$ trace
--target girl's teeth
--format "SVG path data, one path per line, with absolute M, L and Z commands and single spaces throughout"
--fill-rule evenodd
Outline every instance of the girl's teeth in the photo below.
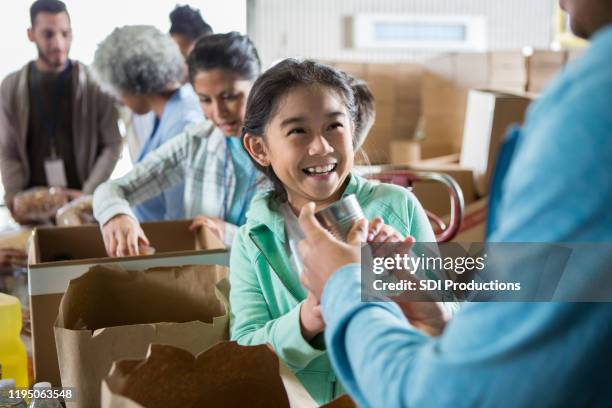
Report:
M 315 167 L 307 168 L 308 173 L 319 174 L 330 172 L 334 167 L 334 164 L 329 164 L 331 165 L 323 166 L 319 166 Z

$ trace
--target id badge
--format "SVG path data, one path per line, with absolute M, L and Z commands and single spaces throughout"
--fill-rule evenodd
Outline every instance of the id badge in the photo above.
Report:
M 50 187 L 67 187 L 67 179 L 64 165 L 63 160 L 59 158 L 45 160 L 44 165 L 46 177 L 47 182 Z

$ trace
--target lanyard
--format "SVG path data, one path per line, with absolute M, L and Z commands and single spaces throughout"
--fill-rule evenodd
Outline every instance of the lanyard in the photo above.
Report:
M 37 108 L 41 116 L 42 121 L 47 131 L 51 143 L 51 154 L 52 158 L 56 158 L 56 136 L 57 128 L 60 118 L 63 92 L 64 90 L 63 82 L 65 77 L 71 68 L 71 62 L 68 61 L 65 68 L 60 74 L 57 80 L 54 96 L 55 105 L 56 109 L 49 115 L 44 106 L 39 87 L 41 86 L 38 70 L 34 64 L 32 68 L 32 82 L 31 87 L 34 98 L 37 104 Z
M 226 136 L 224 137 L 225 145 L 225 153 L 223 171 L 223 189 L 224 193 L 223 206 L 222 211 L 223 209 L 223 214 L 221 218 L 225 220 L 228 214 L 228 205 L 229 189 L 227 177 L 228 166 L 229 156 L 229 148 Z
M 229 147 L 226 136 L 225 141 L 225 156 L 223 170 L 223 188 L 224 192 L 223 207 L 223 214 L 222 219 L 227 220 L 229 213 L 228 207 L 229 203 L 229 186 L 227 172 L 228 174 L 229 151 Z M 256 176 L 257 171 L 253 171 L 250 175 L 248 181 L 247 188 L 244 193 L 240 205 L 241 209 L 238 218 L 236 219 L 236 223 L 239 224 L 245 216 L 249 202 L 248 198 L 249 196 L 248 192 L 253 186 Z

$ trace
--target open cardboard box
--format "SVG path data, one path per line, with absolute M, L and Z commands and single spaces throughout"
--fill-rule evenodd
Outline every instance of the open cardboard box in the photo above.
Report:
M 50 381 L 55 387 L 61 384 L 53 328 L 62 297 L 68 286 L 70 280 L 79 277 L 95 265 L 114 264 L 130 270 L 160 267 L 205 264 L 229 265 L 229 253 L 222 243 L 210 230 L 202 229 L 196 234 L 189 230 L 190 220 L 145 223 L 141 225 L 152 246 L 157 250 L 153 255 L 131 257 L 111 258 L 107 257 L 99 227 L 95 225 L 88 225 L 72 227 L 43 227 L 35 229 L 30 250 L 28 270 L 31 320 L 33 343 L 34 373 L 36 381 Z
M 474 176 L 471 169 L 455 164 L 438 164 L 434 163 L 430 164 L 418 163 L 414 163 L 408 167 L 413 171 L 426 172 L 434 172 L 447 174 L 455 180 L 461 189 L 463 196 L 465 205 L 472 203 L 477 199 L 474 183 Z M 445 185 L 440 183 L 428 182 L 418 182 L 414 184 L 413 191 L 424 208 L 439 216 L 444 216 L 450 214 L 451 210 L 449 192 Z
M 494 169 L 498 153 L 510 125 L 521 125 L 531 100 L 525 96 L 484 89 L 486 90 L 471 90 L 468 97 L 468 102 L 460 160 L 461 167 L 472 169 L 474 173 L 474 181 L 478 195 L 483 196 L 488 194 L 490 180 Z

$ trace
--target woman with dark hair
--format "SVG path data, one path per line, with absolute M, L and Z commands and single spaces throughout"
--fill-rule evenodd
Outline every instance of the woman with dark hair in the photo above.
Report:
M 94 195 L 94 215 L 102 226 L 103 236 L 107 251 L 112 256 L 138 255 L 141 245 L 148 245 L 148 241 L 132 212 L 130 207 L 175 185 L 185 182 L 185 194 L 181 205 L 187 218 L 194 218 L 192 229 L 207 226 L 229 245 L 238 226 L 244 223 L 258 173 L 243 147 L 239 135 L 243 123 L 246 101 L 253 83 L 260 73 L 260 61 L 255 47 L 247 36 L 233 32 L 205 36 L 201 38 L 188 58 L 189 78 L 200 100 L 201 109 L 208 121 L 189 127 L 171 141 L 150 154 L 129 173 L 122 178 L 106 182 L 97 189 Z
M 133 113 L 140 115 L 150 112 L 154 112 L 154 123 L 152 131 L 138 153 L 137 162 L 141 162 L 153 151 L 181 132 L 189 124 L 200 122 L 204 119 L 198 103 L 198 98 L 189 84 L 182 85 L 185 76 L 183 59 L 176 45 L 169 37 L 152 26 L 126 26 L 115 30 L 99 45 L 95 55 L 93 67 L 103 86 L 120 98 Z M 161 191 L 144 201 L 139 201 L 139 205 L 133 210 L 139 221 L 149 221 L 179 219 L 184 217 L 182 205 L 184 186 L 178 182 L 171 190 Z
M 177 5 L 170 15 L 171 26 L 169 32 L 172 38 L 177 44 L 182 54 L 186 58 L 194 47 L 196 42 L 201 36 L 214 33 L 211 26 L 204 21 L 198 9 L 194 9 L 187 5 L 181 6 Z

